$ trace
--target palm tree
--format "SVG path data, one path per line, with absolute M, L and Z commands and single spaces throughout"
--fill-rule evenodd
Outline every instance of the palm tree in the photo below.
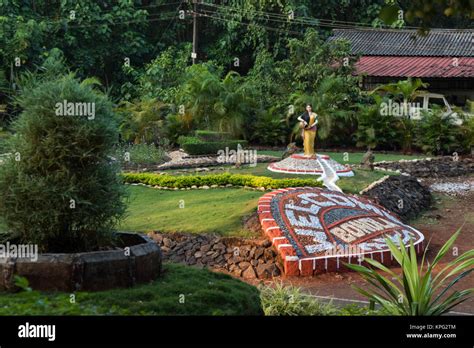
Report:
M 408 110 L 408 102 L 412 102 L 418 94 L 420 88 L 425 88 L 429 85 L 422 82 L 421 79 L 416 79 L 408 78 L 407 80 L 403 80 L 393 83 L 382 85 L 370 92 L 370 94 L 378 92 L 384 92 L 389 93 L 397 97 L 401 97 L 403 110 Z M 403 115 L 398 125 L 402 131 L 403 137 L 403 141 L 402 145 L 404 153 L 411 153 L 411 148 L 413 140 L 415 128 L 413 122 L 408 115 Z
M 134 102 L 128 102 L 126 101 L 121 103 L 118 111 L 126 114 L 125 118 L 121 124 L 120 129 L 123 137 L 127 140 L 132 141 L 136 144 L 141 143 L 153 143 L 158 144 L 160 139 L 161 132 L 160 131 L 163 127 L 163 121 L 162 112 L 168 105 L 154 99 L 145 99 Z
M 333 127 L 335 121 L 342 120 L 346 121 L 352 117 L 352 113 L 347 111 L 343 106 L 346 101 L 345 87 L 346 83 L 342 77 L 330 75 L 323 78 L 312 93 L 298 92 L 294 93 L 290 98 L 293 104 L 303 106 L 308 103 L 312 105 L 313 109 L 319 116 L 319 124 L 318 133 L 321 139 L 327 139 L 331 134 Z M 293 134 L 297 134 L 299 131 L 299 126 L 297 123 L 293 130 Z
M 253 104 L 252 93 L 245 85 L 242 79 L 238 73 L 231 71 L 221 80 L 218 74 L 212 73 L 206 65 L 195 65 L 188 70 L 188 78 L 183 90 L 181 97 L 187 107 L 186 108 L 192 115 L 196 124 L 201 127 L 230 133 L 237 137 L 243 135 L 245 120 Z

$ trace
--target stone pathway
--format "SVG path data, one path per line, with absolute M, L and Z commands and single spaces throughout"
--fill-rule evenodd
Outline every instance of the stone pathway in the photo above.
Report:
M 435 191 L 433 192 L 443 193 L 447 194 L 451 196 L 461 196 L 469 194 L 470 192 L 474 192 L 474 178 L 468 178 L 461 181 L 442 181 L 436 182 L 430 185 L 430 190 Z

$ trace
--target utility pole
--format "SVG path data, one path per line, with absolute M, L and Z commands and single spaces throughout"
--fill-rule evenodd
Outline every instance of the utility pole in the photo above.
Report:
M 192 55 L 192 64 L 195 64 L 197 60 L 197 53 L 198 39 L 197 35 L 198 27 L 197 19 L 198 13 L 197 15 L 198 5 L 198 0 L 193 0 L 193 34 Z

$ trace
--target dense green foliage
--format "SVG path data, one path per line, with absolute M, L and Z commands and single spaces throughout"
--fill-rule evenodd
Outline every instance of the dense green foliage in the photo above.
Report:
M 192 27 L 191 4 L 186 2 L 126 0 L 112 1 L 39 0 L 28 4 L 18 0 L 5 0 L 0 3 L 0 104 L 7 104 L 6 113 L 0 113 L 0 123 L 7 123 L 21 113 L 21 106 L 12 101 L 28 71 L 41 70 L 53 56 L 82 78 L 95 77 L 119 105 L 121 140 L 130 143 L 176 144 L 179 137 L 200 129 L 230 132 L 232 137 L 263 145 L 286 145 L 300 132 L 292 133 L 297 117 L 304 109 L 304 104 L 310 102 L 321 118 L 317 143 L 319 147 L 352 147 L 356 145 L 374 147 L 378 149 L 402 149 L 409 153 L 411 144 L 426 144 L 415 137 L 416 126 L 406 119 L 399 120 L 393 129 L 388 128 L 389 119 L 376 120 L 375 110 L 358 112 L 354 105 L 369 103 L 359 88 L 359 80 L 352 75 L 355 57 L 351 57 L 348 43 L 343 41 L 326 42 L 333 29 L 359 27 L 381 27 L 402 9 L 408 21 L 417 24 L 434 24 L 439 27 L 466 27 L 473 24 L 462 20 L 472 14 L 472 5 L 465 0 L 455 1 L 440 0 L 425 6 L 423 1 L 398 0 L 391 6 L 383 0 L 312 1 L 308 0 L 211 1 L 199 5 L 198 64 L 191 66 L 191 42 Z M 404 20 L 397 19 L 391 26 L 404 28 Z M 64 69 L 55 71 L 56 75 L 67 73 Z M 464 151 L 469 146 L 462 140 Z
M 442 109 L 435 109 L 431 112 L 425 112 L 422 119 L 416 124 L 417 144 L 425 153 L 436 155 L 441 155 L 446 154 L 451 155 L 455 152 L 465 152 L 469 151 L 470 147 L 474 145 L 474 119 L 466 120 L 465 118 L 462 125 L 455 125 L 455 118 L 451 115 L 444 116 Z
M 189 137 L 180 137 L 179 142 L 182 149 L 187 153 L 191 155 L 202 155 L 211 154 L 215 155 L 218 154 L 218 151 L 225 151 L 226 149 L 231 150 L 237 150 L 238 146 L 244 147 L 248 145 L 246 140 L 231 140 L 209 141 L 204 141 L 196 137 Z
M 75 292 L 75 303 L 71 303 L 69 293 L 45 293 L 29 289 L 27 284 L 23 286 L 24 291 L 15 294 L 0 293 L 0 315 L 162 315 L 263 315 L 257 288 L 224 274 L 212 272 L 208 270 L 168 263 L 164 264 L 162 276 L 151 284 L 138 286 L 128 289 L 118 289 L 96 292 Z
M 136 144 L 132 145 L 124 144 L 116 147 L 114 155 L 114 158 L 124 165 L 131 164 L 160 164 L 164 162 L 167 158 L 164 150 L 160 147 L 158 147 L 153 144 Z
M 184 188 L 194 186 L 226 185 L 230 184 L 234 186 L 246 186 L 256 188 L 262 187 L 275 189 L 289 187 L 300 187 L 304 186 L 321 187 L 322 183 L 314 179 L 273 179 L 268 177 L 227 173 L 219 174 L 178 176 L 143 173 L 123 173 L 123 178 L 126 183 L 139 183 L 156 186 L 174 188 Z
M 0 168 L 0 212 L 8 228 L 8 239 L 23 243 L 38 244 L 41 251 L 55 252 L 93 250 L 110 241 L 113 228 L 126 209 L 123 202 L 124 190 L 118 175 L 119 168 L 111 162 L 109 157 L 118 138 L 118 134 L 110 101 L 86 82 L 81 84 L 72 74 L 49 81 L 45 81 L 24 90 L 18 101 L 23 111 L 12 127 L 16 135 L 9 139 L 9 147 L 12 154 Z M 76 114 L 70 115 L 58 112 L 58 102 L 61 106 L 64 101 L 84 103 L 95 110 L 93 114 L 83 115 Z

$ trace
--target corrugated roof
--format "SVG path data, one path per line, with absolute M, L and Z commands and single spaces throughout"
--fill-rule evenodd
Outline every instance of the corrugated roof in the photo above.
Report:
M 467 57 L 463 57 L 455 59 L 446 57 L 398 57 L 376 56 L 362 56 L 356 64 L 356 68 L 357 74 L 366 74 L 370 76 L 407 77 L 441 77 L 445 78 L 464 77 L 474 77 L 474 58 Z
M 334 29 L 333 34 L 329 39 L 330 41 L 338 39 L 346 39 L 352 43 L 352 54 L 372 55 L 379 56 L 387 55 L 394 56 L 438 56 L 461 57 L 474 57 L 474 30 L 461 30 L 433 29 L 425 36 L 420 35 L 416 30 L 390 29 Z

